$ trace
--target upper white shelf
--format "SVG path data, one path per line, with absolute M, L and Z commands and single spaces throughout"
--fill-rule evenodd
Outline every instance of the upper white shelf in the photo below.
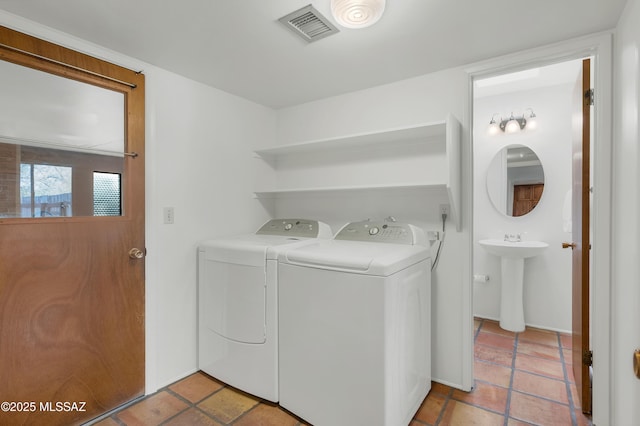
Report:
M 436 190 L 446 189 L 444 184 L 435 184 L 431 185 L 427 184 L 405 183 L 395 184 L 365 185 L 358 185 L 326 187 L 316 187 L 272 190 L 268 191 L 257 191 L 254 193 L 256 198 L 283 198 L 289 196 L 294 196 L 313 193 L 341 193 L 351 191 L 387 191 L 406 191 L 427 190 L 431 189 Z
M 451 215 L 457 230 L 461 230 L 461 125 L 451 114 L 444 121 L 369 133 L 356 134 L 284 145 L 253 151 L 262 161 L 254 195 L 259 198 L 278 198 L 334 192 L 356 191 L 445 190 L 450 201 Z
M 272 158 L 291 154 L 308 153 L 316 151 L 325 151 L 334 149 L 338 149 L 364 147 L 371 147 L 387 145 L 392 141 L 395 147 L 404 144 L 413 144 L 418 141 L 422 143 L 429 140 L 435 140 L 444 138 L 446 131 L 446 121 L 445 121 L 409 127 L 399 128 L 378 132 L 357 134 L 332 138 L 315 140 L 263 149 L 253 151 L 259 156 L 265 158 Z

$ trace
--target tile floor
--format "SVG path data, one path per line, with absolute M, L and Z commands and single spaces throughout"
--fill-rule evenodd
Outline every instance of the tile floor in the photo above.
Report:
M 590 419 L 579 410 L 570 361 L 571 339 L 569 335 L 530 328 L 520 334 L 501 330 L 495 321 L 477 319 L 475 331 L 475 386 L 472 392 L 467 393 L 434 382 L 432 389 L 409 426 L 442 425 L 520 426 L 525 425 L 591 425 Z M 99 422 L 98 426 L 153 426 L 157 425 L 212 426 L 230 425 L 237 426 L 294 426 L 307 425 L 304 421 L 273 404 L 265 402 L 223 384 L 205 374 L 198 372 L 167 387 L 133 405 L 116 412 Z

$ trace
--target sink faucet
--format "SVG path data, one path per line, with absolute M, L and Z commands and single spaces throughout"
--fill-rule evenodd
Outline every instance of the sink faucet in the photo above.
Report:
M 519 234 L 505 234 L 504 239 L 504 241 L 513 242 L 521 242 L 522 240 L 521 238 L 521 234 L 517 233 Z

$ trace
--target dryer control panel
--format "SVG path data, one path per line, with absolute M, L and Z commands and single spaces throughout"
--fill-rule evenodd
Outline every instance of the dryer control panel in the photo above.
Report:
M 269 235 L 284 236 L 304 238 L 331 238 L 331 230 L 327 224 L 315 220 L 301 219 L 273 219 L 264 224 L 256 233 L 258 235 Z
M 339 231 L 335 237 L 336 240 L 344 240 L 401 244 L 412 245 L 425 244 L 425 236 L 423 230 L 413 225 L 393 222 L 379 221 L 363 221 L 361 222 L 353 222 L 346 225 Z

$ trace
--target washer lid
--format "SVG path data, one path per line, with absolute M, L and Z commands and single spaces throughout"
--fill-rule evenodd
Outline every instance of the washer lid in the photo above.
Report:
M 311 244 L 281 251 L 278 259 L 281 263 L 325 269 L 380 276 L 388 276 L 430 257 L 430 252 L 426 247 L 418 245 L 367 243 L 356 241 L 328 240 L 330 241 L 317 241 Z
M 352 222 L 347 224 L 339 230 L 334 239 L 339 240 L 360 241 L 365 242 L 416 245 L 416 244 L 427 245 L 424 230 L 411 224 L 403 223 L 397 223 L 394 218 L 394 222 L 382 221 L 373 221 L 369 220 L 357 222 Z
M 232 263 L 255 266 L 265 265 L 267 257 L 272 258 L 276 258 L 277 254 L 276 248 L 284 245 L 305 242 L 310 242 L 315 240 L 303 239 L 292 237 L 277 236 L 271 235 L 260 235 L 250 234 L 247 235 L 221 239 L 208 240 L 201 243 L 199 250 L 208 260 L 216 260 L 221 262 Z

